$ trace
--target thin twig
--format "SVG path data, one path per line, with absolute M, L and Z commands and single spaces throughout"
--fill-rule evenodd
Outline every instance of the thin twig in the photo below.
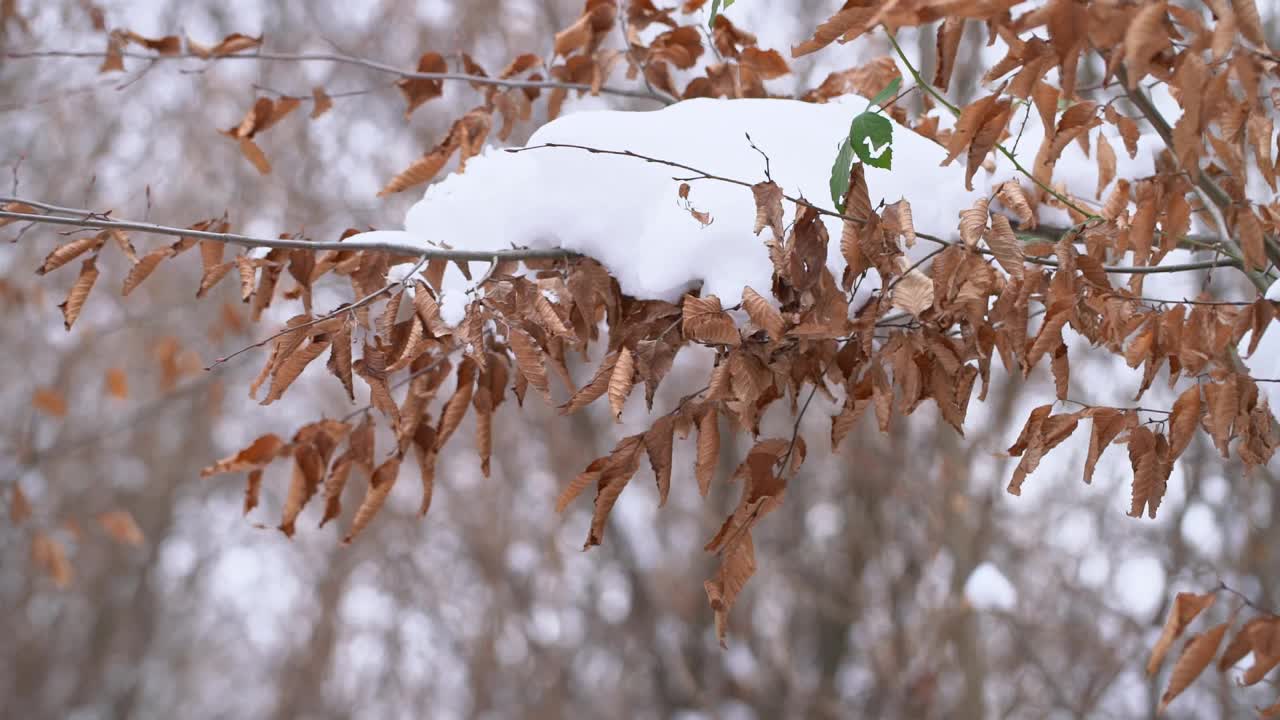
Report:
M 132 221 L 106 219 L 106 214 L 83 209 L 73 209 L 20 198 L 0 196 L 0 205 L 8 203 L 22 203 L 40 209 L 49 209 L 47 214 L 24 213 L 0 210 L 0 217 L 40 223 L 90 228 L 126 230 L 171 236 L 196 238 L 247 247 L 283 248 L 287 249 L 351 251 L 373 250 L 424 258 L 460 261 L 490 262 L 498 260 L 555 259 L 577 257 L 577 253 L 557 248 L 539 249 L 472 250 L 446 249 L 399 243 L 350 241 L 336 242 L 260 238 L 230 233 L 221 233 Z
M 356 66 L 408 79 L 465 82 L 506 88 L 561 89 L 653 100 L 672 105 L 677 100 L 664 93 L 620 88 L 605 85 L 597 88 L 585 83 L 573 83 L 550 80 L 529 80 L 507 79 L 452 72 L 422 72 L 400 68 L 380 62 L 338 53 L 292 53 L 267 51 L 222 55 L 205 58 L 190 52 L 160 55 L 136 51 L 122 51 L 118 56 L 150 60 L 155 62 L 190 59 L 212 62 L 234 60 L 261 60 L 295 62 L 326 62 Z M 108 55 L 105 51 L 38 50 L 4 52 L 0 57 L 12 59 L 25 59 L 57 57 L 102 59 Z

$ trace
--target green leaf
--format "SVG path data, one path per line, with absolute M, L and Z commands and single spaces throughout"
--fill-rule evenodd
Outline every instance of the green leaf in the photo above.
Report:
M 735 0 L 713 0 L 712 3 L 710 13 L 710 18 L 708 24 L 709 28 L 714 29 L 715 21 L 721 11 L 726 10 L 734 4 Z
M 902 79 L 900 76 L 895 78 L 870 101 L 872 105 L 883 107 L 885 102 L 895 97 L 901 89 Z
M 870 166 L 885 169 L 892 169 L 892 153 L 893 125 L 891 121 L 879 113 L 867 111 L 855 117 L 851 124 L 849 142 L 860 160 Z
M 854 152 L 849 138 L 847 136 L 842 142 L 831 171 L 830 184 L 831 197 L 838 212 L 844 213 L 844 198 L 848 191 Z

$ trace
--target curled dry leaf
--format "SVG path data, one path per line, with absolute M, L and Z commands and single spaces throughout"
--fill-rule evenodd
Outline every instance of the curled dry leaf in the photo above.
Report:
M 766 227 L 771 229 L 775 241 L 782 242 L 784 235 L 783 208 L 782 204 L 783 194 L 782 189 L 771 180 L 753 185 L 752 190 L 756 206 L 756 212 L 755 223 L 753 232 L 757 235 Z
M 442 95 L 443 91 L 443 81 L 438 79 L 416 78 L 405 77 L 397 81 L 396 85 L 405 98 L 407 103 L 405 118 L 409 117 L 414 111 L 423 104 Z M 417 67 L 417 73 L 444 73 L 448 71 L 448 67 L 443 57 L 438 52 L 427 52 L 420 57 Z
M 671 415 L 665 415 L 656 421 L 644 435 L 645 448 L 654 473 L 659 495 L 659 508 L 665 505 L 670 488 L 675 420 Z
M 910 269 L 906 274 L 899 278 L 893 287 L 892 298 L 892 306 L 910 313 L 918 318 L 934 306 L 934 281 L 918 269 Z M 898 258 L 900 266 L 906 266 L 906 258 Z
M 1230 625 L 1230 622 L 1224 622 L 1205 632 L 1190 639 L 1174 666 L 1168 684 L 1159 704 L 1158 712 L 1162 713 L 1174 699 L 1190 685 L 1212 661 Z
M 960 217 L 959 231 L 962 240 L 966 246 L 972 248 L 976 246 L 986 232 L 988 220 L 988 201 L 984 198 L 979 198 L 971 208 L 961 212 Z
M 549 405 L 553 404 L 549 388 L 549 384 L 543 352 L 526 332 L 518 328 L 512 328 L 508 334 L 508 340 L 518 369 L 528 384 L 540 393 Z
M 561 414 L 565 415 L 574 413 L 595 401 L 607 391 L 614 367 L 618 359 L 618 353 L 610 353 L 602 362 L 589 382 L 572 395 L 569 401 L 559 408 Z
M 620 351 L 611 373 L 608 385 L 608 390 L 611 412 L 616 422 L 620 422 L 625 402 L 632 389 L 635 375 L 635 363 L 633 355 L 629 348 L 623 347 Z
M 720 439 L 717 408 L 713 403 L 704 410 L 698 424 L 697 454 L 696 458 L 695 471 L 700 493 L 704 498 L 708 495 L 719 459 Z
M 70 289 L 64 302 L 59 305 L 64 317 L 64 327 L 69 332 L 78 318 L 99 274 L 96 264 L 96 256 L 91 256 L 82 263 L 81 271 Z
M 383 505 L 393 488 L 398 476 L 401 462 L 401 457 L 393 456 L 381 464 L 373 473 L 369 482 L 369 487 L 363 500 L 355 515 L 350 529 L 343 540 L 343 544 L 350 544 L 368 525 Z
M 765 298 L 749 286 L 744 288 L 742 300 L 742 304 L 754 324 L 766 331 L 772 340 L 780 340 L 784 333 L 784 320 L 779 310 Z
M 258 171 L 262 175 L 267 175 L 271 173 L 272 167 L 265 154 L 252 138 L 246 137 L 241 137 L 238 141 L 240 150 L 242 154 Z
M 277 435 L 270 433 L 259 437 L 247 447 L 230 457 L 218 461 L 212 465 L 201 470 L 201 477 L 207 477 L 218 474 L 251 470 L 262 467 L 270 463 L 286 444 Z
M 1022 226 L 1030 229 L 1036 226 L 1036 215 L 1025 189 L 1016 181 L 1011 180 L 1000 184 L 996 194 L 1006 208 L 1013 212 Z
M 125 278 L 121 294 L 126 297 L 146 279 L 162 261 L 174 255 L 172 247 L 163 247 L 153 250 L 133 264 Z
M 903 236 L 908 248 L 913 247 L 917 239 L 910 202 L 905 199 L 902 199 L 885 207 L 883 214 L 883 221 L 885 229 L 895 236 Z
M 1021 280 L 1024 276 L 1025 267 L 1023 246 L 1015 234 L 1008 219 L 1004 216 L 999 214 L 992 214 L 990 218 L 991 222 L 991 231 L 987 236 L 987 241 L 996 259 L 1004 270 L 1015 280 Z
M 683 304 L 682 332 L 688 339 L 707 344 L 719 344 L 735 346 L 742 342 L 737 329 L 729 315 L 723 311 L 719 298 L 715 296 L 701 298 L 686 294 Z
M 332 100 L 323 87 L 317 86 L 312 91 L 313 108 L 310 117 L 313 120 L 323 115 L 332 108 L 333 103 Z
M 108 234 L 104 232 L 91 236 L 83 236 L 58 246 L 47 256 L 36 274 L 43 275 L 64 265 L 89 250 L 96 250 L 104 244 Z
M 1155 675 L 1168 651 L 1176 640 L 1181 637 L 1189 625 L 1199 614 L 1213 605 L 1216 600 L 1216 593 L 1206 593 L 1178 592 L 1175 597 L 1159 637 L 1153 647 L 1146 669 L 1148 676 Z

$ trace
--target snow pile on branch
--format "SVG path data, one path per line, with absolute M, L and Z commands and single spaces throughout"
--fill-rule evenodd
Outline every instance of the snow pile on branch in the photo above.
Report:
M 616 277 L 624 293 L 641 298 L 672 300 L 701 284 L 702 293 L 737 299 L 747 285 L 762 292 L 770 287 L 773 267 L 761 239 L 752 233 L 756 209 L 750 188 L 710 179 L 694 179 L 698 173 L 636 158 L 592 153 L 576 148 L 539 146 L 561 144 L 632 153 L 687 166 L 705 173 L 750 183 L 765 181 L 766 168 L 785 193 L 833 211 L 829 185 L 832 162 L 854 116 L 866 108 L 865 100 L 853 97 L 826 105 L 776 99 L 690 100 L 653 112 L 594 111 L 564 116 L 540 128 L 524 150 L 514 153 L 490 147 L 467 163 L 466 169 L 432 185 L 408 213 L 405 233 L 381 231 L 353 237 L 351 241 L 406 241 L 460 249 L 563 248 L 596 258 Z M 1032 183 L 1000 155 L 993 172 L 978 171 L 972 193 L 965 190 L 963 157 L 944 168 L 945 149 L 928 139 L 895 123 L 892 170 L 865 168 L 872 204 L 909 200 L 917 229 L 950 240 L 958 238 L 958 214 L 1003 181 L 1020 178 L 1025 188 Z M 1096 164 L 1073 143 L 1058 162 L 1054 179 L 1075 196 L 1094 198 L 1097 182 Z M 1117 177 L 1140 177 L 1152 174 L 1153 138 L 1143 138 L 1136 160 L 1120 151 Z M 1044 133 L 1036 112 L 1030 112 L 1016 148 L 1020 163 L 1030 169 Z M 448 322 L 463 315 L 465 279 L 450 272 L 443 289 L 442 308 Z M 1041 206 L 1041 221 L 1069 225 L 1065 211 Z M 832 241 L 828 261 L 838 278 L 842 264 L 838 241 Z M 840 218 L 825 217 L 831 238 L 840 238 Z M 919 244 L 907 254 L 919 257 L 933 248 Z M 691 185 L 686 201 L 678 196 L 684 182 Z M 788 219 L 794 215 L 794 204 L 784 203 Z M 690 210 L 710 216 L 705 225 Z

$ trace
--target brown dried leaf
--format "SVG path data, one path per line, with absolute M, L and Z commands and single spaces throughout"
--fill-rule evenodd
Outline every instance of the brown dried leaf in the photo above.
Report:
M 892 297 L 892 306 L 904 310 L 918 318 L 934 306 L 934 285 L 933 280 L 918 269 L 912 269 L 899 279 L 893 288 Z M 906 264 L 906 258 L 898 258 L 901 264 Z
M 607 391 L 609 397 L 611 412 L 616 422 L 620 422 L 620 418 L 624 408 L 625 402 L 632 389 L 635 375 L 635 363 L 633 355 L 629 348 L 623 347 L 620 351 L 611 373 Z
M 567 403 L 559 408 L 560 413 L 566 415 L 578 411 L 605 394 L 612 376 L 613 369 L 618 357 L 618 353 L 610 353 L 602 362 L 590 381 L 575 392 Z
M 1185 631 L 1190 624 L 1200 613 L 1213 605 L 1216 600 L 1216 593 L 1206 593 L 1178 592 L 1175 597 L 1159 637 L 1153 647 L 1146 669 L 1148 676 L 1155 675 L 1172 645 Z
M 1097 408 L 1089 411 L 1088 415 L 1092 420 L 1092 426 L 1090 439 L 1084 471 L 1084 480 L 1087 484 L 1091 483 L 1096 466 L 1101 455 L 1132 420 L 1132 415 L 1112 408 Z
M 518 328 L 511 328 L 508 334 L 508 341 L 518 369 L 529 385 L 539 392 L 550 406 L 554 404 L 551 397 L 543 352 L 526 332 Z
M 218 461 L 214 464 L 201 470 L 201 477 L 207 477 L 218 474 L 251 470 L 263 467 L 270 463 L 286 444 L 277 435 L 269 433 L 261 436 L 247 447 L 230 457 Z
M 756 205 L 756 218 L 753 232 L 757 235 L 767 226 L 772 230 L 775 241 L 781 242 L 784 236 L 783 205 L 782 207 L 783 191 L 773 180 L 754 184 L 752 190 Z
M 779 310 L 750 286 L 744 288 L 742 300 L 742 305 L 755 325 L 767 331 L 770 338 L 776 341 L 782 339 L 784 332 L 784 320 Z
M 986 198 L 979 198 L 972 207 L 960 213 L 959 231 L 962 240 L 966 246 L 972 248 L 976 246 L 986 232 L 989 212 L 988 207 L 988 202 Z
M 241 152 L 244 156 L 262 175 L 266 175 L 270 174 L 272 167 L 269 161 L 260 147 L 249 137 L 241 137 L 238 141 Z
M 90 257 L 83 262 L 81 270 L 64 301 L 59 306 L 64 316 L 64 327 L 69 332 L 78 318 L 99 274 L 96 265 L 96 255 Z
M 327 337 L 323 339 L 314 339 L 304 347 L 291 353 L 278 362 L 272 372 L 271 383 L 267 396 L 261 401 L 261 405 L 268 405 L 281 398 L 283 394 L 309 364 L 329 348 L 330 341 Z
M 1104 190 L 1116 176 L 1117 157 L 1114 150 L 1105 134 L 1099 132 L 1097 144 L 1097 154 L 1098 182 L 1095 197 L 1100 199 Z
M 248 473 L 243 504 L 243 514 L 246 515 L 258 505 L 264 471 L 260 468 L 256 468 Z
M 100 514 L 97 518 L 98 523 L 113 540 L 121 544 L 136 546 L 143 544 L 145 538 L 134 518 L 127 510 L 115 510 Z
M 1129 89 L 1133 89 L 1136 85 L 1148 72 L 1152 59 L 1169 45 L 1169 37 L 1165 27 L 1167 12 L 1167 2 L 1149 2 L 1139 10 L 1127 27 L 1124 37 L 1124 59 L 1128 70 L 1127 77 Z
M 107 236 L 105 232 L 91 236 L 82 236 L 56 247 L 45 259 L 40 268 L 35 272 L 39 275 L 43 275 L 62 266 L 89 250 L 95 250 L 103 245 Z
M 435 450 L 440 451 L 461 422 L 472 400 L 475 388 L 475 378 L 477 374 L 477 365 L 468 355 L 458 366 L 457 375 L 457 384 L 455 390 L 442 411 L 436 434 L 436 443 Z
M 442 95 L 443 91 L 443 81 L 438 79 L 414 78 L 405 77 L 396 82 L 397 87 L 405 97 L 408 105 L 404 115 L 407 119 L 415 110 L 423 104 Z M 448 67 L 444 59 L 438 52 L 427 52 L 420 57 L 417 67 L 417 73 L 444 73 L 448 71 Z
M 380 509 L 391 492 L 399 474 L 401 460 L 400 456 L 392 456 L 381 464 L 373 473 L 369 482 L 369 487 L 363 500 L 355 515 L 350 529 L 343 540 L 343 544 L 350 544 L 368 525 Z
M 348 313 L 342 326 L 333 336 L 331 344 L 331 352 L 327 367 L 341 382 L 350 400 L 354 401 L 354 391 L 352 373 L 352 334 L 354 330 L 354 317 Z
M 643 439 L 648 457 L 654 473 L 659 495 L 659 507 L 665 506 L 670 488 L 675 421 L 671 415 L 664 415 L 656 421 L 644 435 Z
M 905 198 L 886 206 L 883 212 L 883 223 L 885 228 L 896 241 L 896 236 L 902 236 L 908 248 L 913 247 L 917 239 L 911 205 Z
M 1004 270 L 1015 280 L 1022 280 L 1025 272 L 1024 250 L 1022 244 L 1016 236 L 1007 217 L 999 214 L 991 214 L 991 233 L 987 234 L 987 241 L 996 259 Z
M 1200 388 L 1198 384 L 1192 386 L 1182 393 L 1173 405 L 1169 421 L 1169 461 L 1173 460 L 1180 456 L 1190 443 L 1203 415 L 1203 405 L 1201 401 Z
M 695 341 L 707 344 L 719 344 L 737 346 L 741 341 L 737 329 L 729 315 L 723 311 L 718 297 L 712 296 L 701 298 L 686 294 L 682 307 L 683 312 L 682 331 L 685 337 Z
M 153 250 L 133 264 L 125 278 L 122 290 L 122 296 L 127 296 L 150 275 L 161 262 L 174 254 L 172 247 L 163 247 Z
M 1157 712 L 1162 713 L 1174 699 L 1190 685 L 1212 661 L 1230 625 L 1230 622 L 1224 622 L 1205 632 L 1190 639 L 1175 664 L 1170 676 L 1168 684 L 1160 702 Z
M 718 421 L 718 412 L 714 404 L 705 409 L 699 421 L 698 426 L 697 454 L 695 468 L 695 472 L 701 496 L 706 497 L 709 492 L 711 483 L 714 477 L 719 458 L 720 440 Z

